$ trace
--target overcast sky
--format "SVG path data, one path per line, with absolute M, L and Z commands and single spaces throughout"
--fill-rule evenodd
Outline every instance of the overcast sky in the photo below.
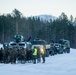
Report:
M 10 13 L 16 8 L 17 9 L 22 13 L 23 13 L 24 16 L 32 16 L 36 15 L 45 14 L 56 16 L 58 17 L 63 11 L 68 17 L 71 15 L 73 15 L 73 17 L 76 17 L 76 0 L 0 0 L 0 14 L 6 13 L 4 14 L 9 13 Z

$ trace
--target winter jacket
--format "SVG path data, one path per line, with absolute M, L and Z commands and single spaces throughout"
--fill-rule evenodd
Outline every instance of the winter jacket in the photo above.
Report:
M 33 55 L 36 56 L 37 54 L 37 50 L 38 49 L 34 48 Z

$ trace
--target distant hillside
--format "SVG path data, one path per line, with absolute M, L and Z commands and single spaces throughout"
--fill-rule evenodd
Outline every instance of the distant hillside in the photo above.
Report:
M 51 22 L 49 21 L 52 20 L 53 21 L 57 19 L 57 17 L 50 15 L 39 15 L 37 16 L 33 16 L 36 18 L 40 18 L 40 20 L 45 21 Z

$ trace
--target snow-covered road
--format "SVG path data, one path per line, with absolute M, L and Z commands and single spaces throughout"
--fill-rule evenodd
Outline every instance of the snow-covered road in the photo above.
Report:
M 56 55 L 54 56 L 46 57 L 46 63 L 42 64 L 44 63 L 31 64 L 33 63 L 19 64 L 0 64 L 0 75 L 76 75 L 76 49 L 71 49 L 71 50 L 70 54 L 65 53 L 63 54 Z

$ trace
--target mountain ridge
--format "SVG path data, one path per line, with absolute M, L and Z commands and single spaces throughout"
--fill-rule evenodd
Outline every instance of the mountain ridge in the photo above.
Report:
M 38 18 L 42 21 L 44 21 L 42 22 L 49 21 L 47 22 L 53 21 L 57 19 L 58 18 L 52 15 L 42 14 L 41 15 L 31 16 L 31 19 L 33 17 L 37 19 Z

